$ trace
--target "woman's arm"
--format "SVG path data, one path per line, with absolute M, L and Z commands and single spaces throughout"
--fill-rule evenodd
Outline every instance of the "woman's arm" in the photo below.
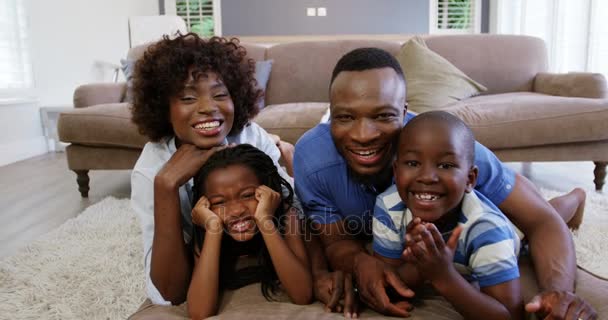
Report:
M 203 319 L 215 315 L 218 309 L 219 281 L 219 266 L 221 242 L 223 231 L 220 224 L 218 230 L 217 227 L 208 228 L 204 238 L 202 251 L 200 249 L 200 256 L 195 258 L 195 265 L 191 282 L 189 287 L 187 299 L 188 301 L 188 313 L 192 319 Z
M 281 284 L 282 284 L 290 298 L 296 304 L 309 304 L 312 299 L 312 277 L 308 260 L 304 246 L 297 216 L 291 210 L 286 214 L 287 224 L 284 239 L 272 220 L 274 211 L 277 206 L 270 203 L 280 201 L 281 196 L 276 192 L 265 186 L 260 186 L 256 191 L 256 197 L 259 202 L 255 217 L 256 222 L 260 230 Z

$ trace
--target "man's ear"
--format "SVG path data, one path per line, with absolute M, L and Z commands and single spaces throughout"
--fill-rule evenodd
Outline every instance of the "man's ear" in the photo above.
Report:
M 404 104 L 403 115 L 404 119 L 407 115 L 407 113 L 409 104 L 406 102 Z
M 465 192 L 470 193 L 475 187 L 478 174 L 478 170 L 477 166 L 474 165 L 473 164 L 469 170 L 467 177 L 467 183 L 466 187 Z

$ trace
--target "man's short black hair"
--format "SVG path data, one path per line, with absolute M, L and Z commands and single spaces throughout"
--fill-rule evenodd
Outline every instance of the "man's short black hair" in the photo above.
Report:
M 352 50 L 341 57 L 334 68 L 330 83 L 330 88 L 334 80 L 341 71 L 363 71 L 372 69 L 387 68 L 392 68 L 399 76 L 405 80 L 403 72 L 398 62 L 393 55 L 384 50 L 379 48 L 368 47 L 366 48 L 360 48 Z

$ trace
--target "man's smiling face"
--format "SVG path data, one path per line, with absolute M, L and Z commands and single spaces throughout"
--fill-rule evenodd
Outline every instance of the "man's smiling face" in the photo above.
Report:
M 331 133 L 337 149 L 347 161 L 348 165 L 353 172 L 362 177 L 371 177 L 380 173 L 390 167 L 395 151 L 398 134 L 403 125 L 403 119 L 405 112 L 405 84 L 403 78 L 396 73 L 391 67 L 358 71 L 342 71 L 335 78 L 330 88 L 331 112 Z

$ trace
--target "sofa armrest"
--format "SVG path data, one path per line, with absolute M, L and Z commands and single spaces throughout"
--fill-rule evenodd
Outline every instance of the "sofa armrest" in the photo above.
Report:
M 126 90 L 126 85 L 125 81 L 120 83 L 98 83 L 81 85 L 75 90 L 73 98 L 74 106 L 76 108 L 81 108 L 99 104 L 118 103 L 122 101 Z
M 602 99 L 608 97 L 608 92 L 606 79 L 602 74 L 585 72 L 572 72 L 563 74 L 549 73 L 538 73 L 535 78 L 534 83 L 534 91 L 540 93 L 558 96 L 592 98 L 598 98 Z

